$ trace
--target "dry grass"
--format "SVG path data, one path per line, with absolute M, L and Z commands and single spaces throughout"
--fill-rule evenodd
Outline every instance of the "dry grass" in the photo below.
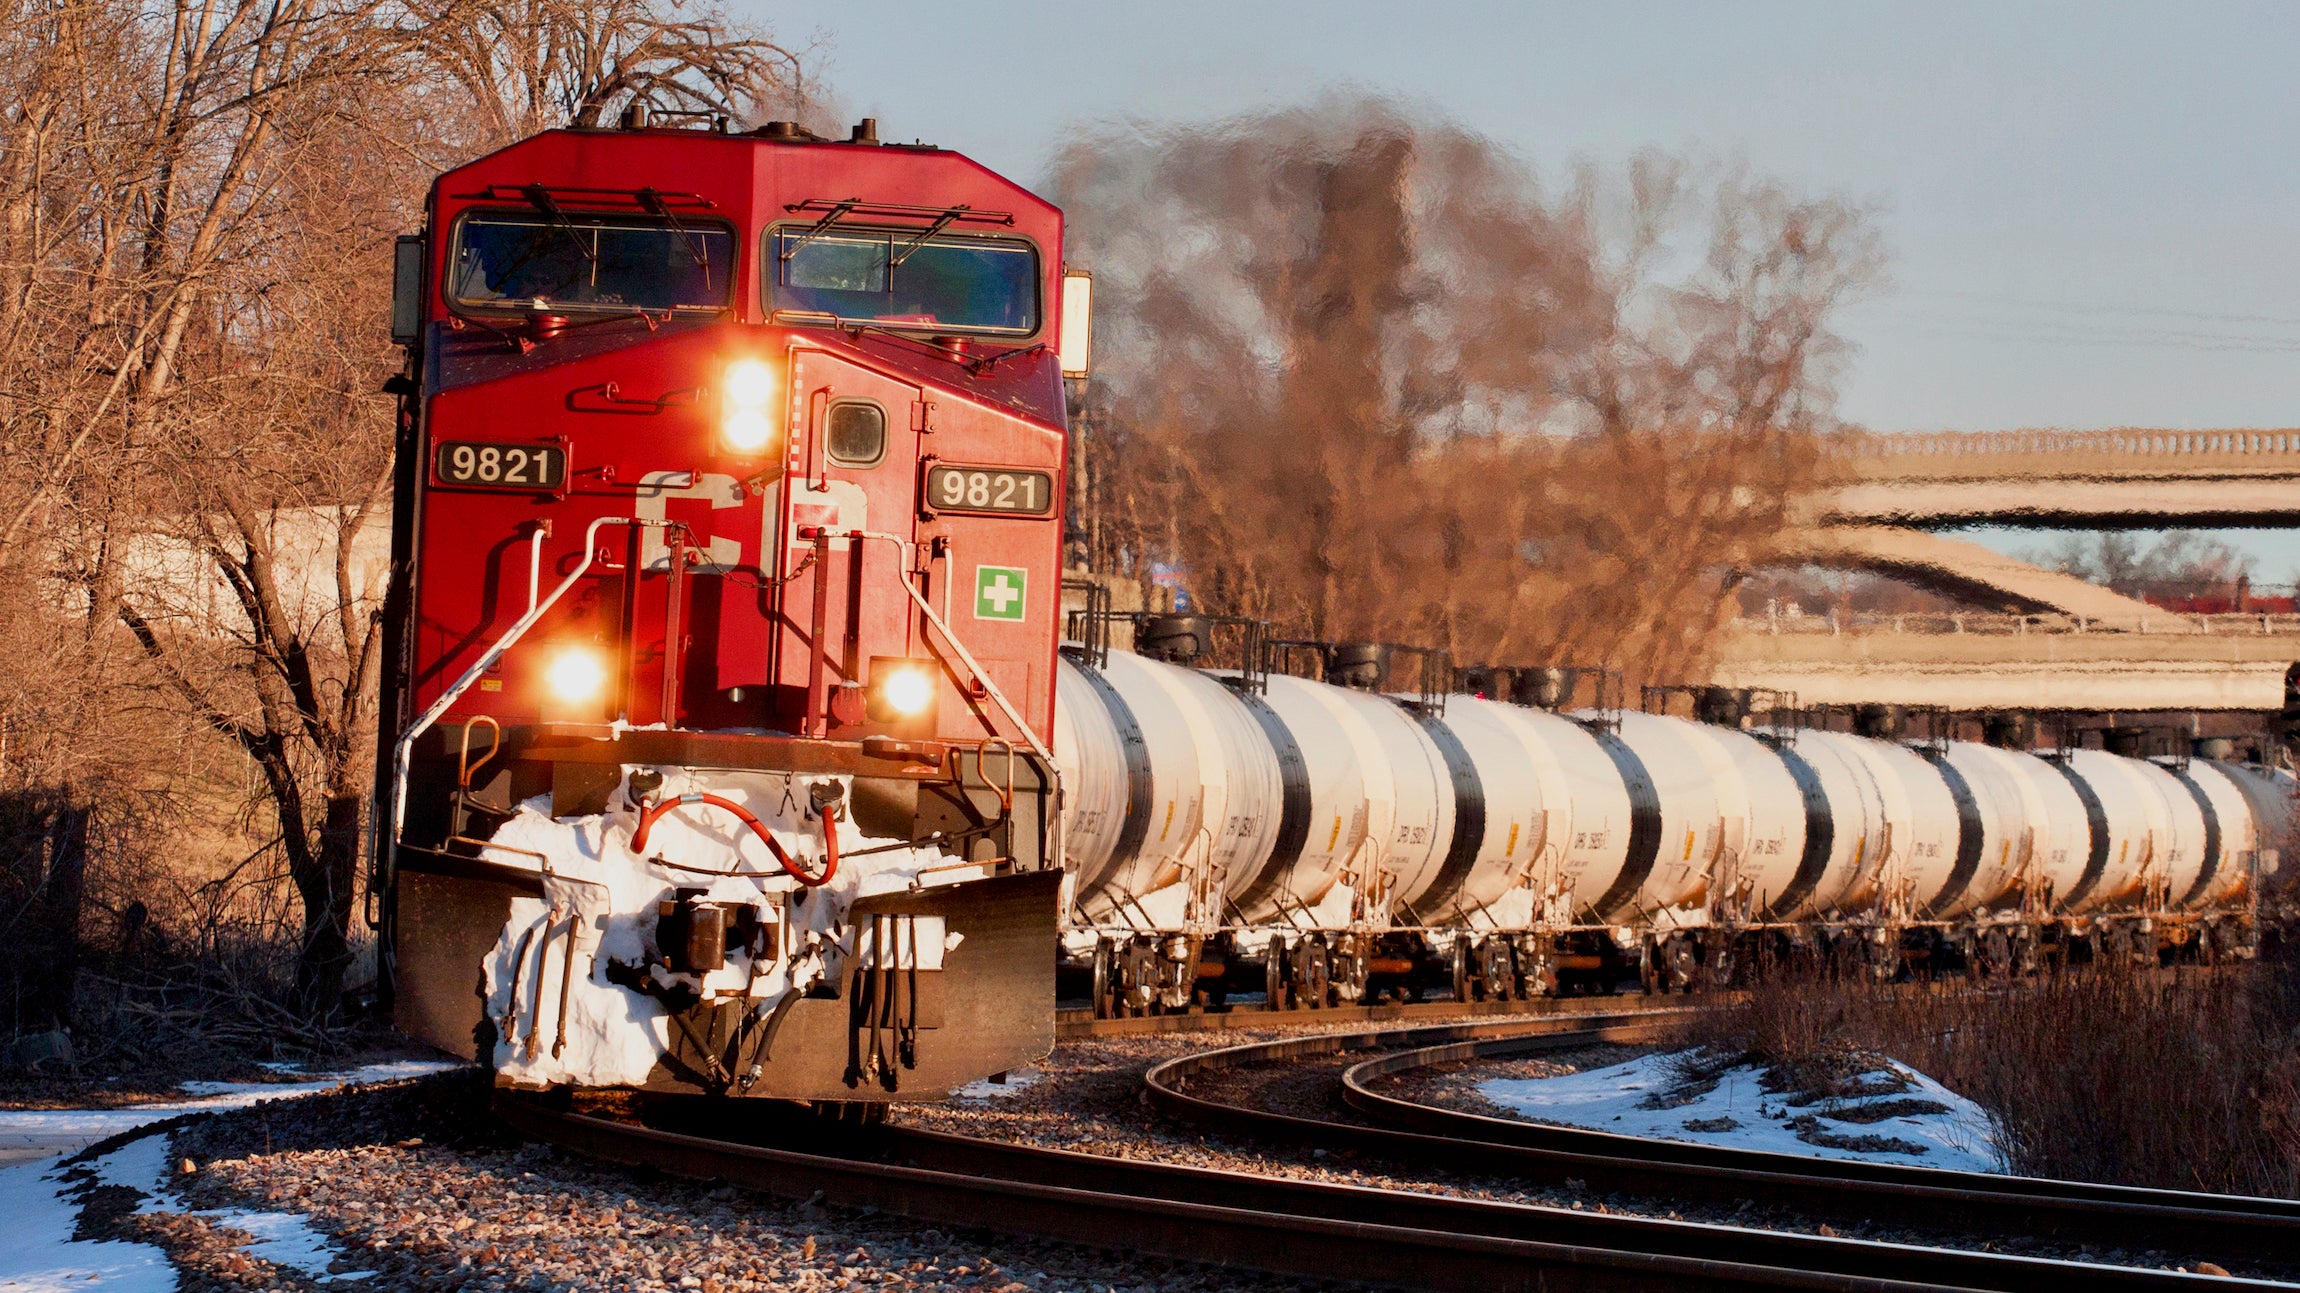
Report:
M 1913 1066 L 1990 1109 L 1998 1146 L 2017 1173 L 2120 1184 L 2300 1198 L 2300 961 L 2289 947 L 2262 962 L 2213 972 L 2093 973 L 2057 976 L 1986 993 L 1955 985 L 1876 986 L 1776 976 L 1759 985 L 1748 1004 L 1696 1024 L 1686 1040 L 1805 1074 L 1820 1085 L 1863 1053 L 1882 1053 Z

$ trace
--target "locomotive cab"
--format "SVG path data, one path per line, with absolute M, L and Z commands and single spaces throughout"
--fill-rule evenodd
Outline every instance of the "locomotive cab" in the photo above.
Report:
M 1087 285 L 1062 274 L 1060 212 L 961 156 L 929 147 L 820 141 L 779 122 L 751 135 L 662 129 L 552 130 L 444 175 L 433 186 L 425 234 L 401 241 L 393 331 L 409 349 L 401 402 L 377 817 L 385 941 L 400 1026 L 436 1045 L 490 1062 L 509 1085 L 615 1085 L 843 1102 L 926 1094 L 1039 1059 L 1051 1046 L 1054 946 L 1062 868 L 1052 732 L 1066 373 L 1082 373 Z

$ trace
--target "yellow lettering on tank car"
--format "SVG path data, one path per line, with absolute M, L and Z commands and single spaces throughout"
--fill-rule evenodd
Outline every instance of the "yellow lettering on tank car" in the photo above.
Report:
M 1505 856 L 1513 856 L 1519 838 L 1520 824 L 1512 821 Z
M 1689 829 L 1685 841 L 1683 860 L 1689 861 L 1692 857 L 1696 840 L 1696 831 Z
M 1329 841 L 1328 849 L 1329 853 L 1338 846 L 1338 841 L 1342 826 L 1342 818 L 1337 814 Z
M 1163 841 L 1167 838 L 1175 812 L 1176 802 L 1170 800 L 1167 807 L 1159 838 Z

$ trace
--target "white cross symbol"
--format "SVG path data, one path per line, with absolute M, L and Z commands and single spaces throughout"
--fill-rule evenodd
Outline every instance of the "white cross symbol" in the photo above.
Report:
M 982 594 L 983 599 L 991 604 L 995 613 L 1001 616 L 1005 615 L 1010 605 L 1022 595 L 1019 590 L 1009 585 L 1007 576 L 1003 573 L 995 575 L 991 584 Z

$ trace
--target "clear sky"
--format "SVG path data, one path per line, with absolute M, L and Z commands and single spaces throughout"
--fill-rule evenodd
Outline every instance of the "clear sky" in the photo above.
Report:
M 847 3 L 734 0 L 789 42 L 820 41 L 816 59 L 852 116 L 878 116 L 883 134 L 952 146 L 1025 181 L 1037 181 L 1060 140 L 1083 125 L 1129 119 L 1190 121 L 1305 100 L 1341 83 L 1401 96 L 1471 125 L 1555 176 L 1577 158 L 1617 163 L 1646 145 L 1729 163 L 1870 205 L 1892 253 L 1892 286 L 1844 321 L 1861 349 L 1841 392 L 1844 416 L 1879 429 L 2137 426 L 2300 426 L 2300 4 L 1731 4 L 1231 3 Z M 2300 561 L 2300 537 L 2252 532 L 2265 580 L 2286 580 Z

